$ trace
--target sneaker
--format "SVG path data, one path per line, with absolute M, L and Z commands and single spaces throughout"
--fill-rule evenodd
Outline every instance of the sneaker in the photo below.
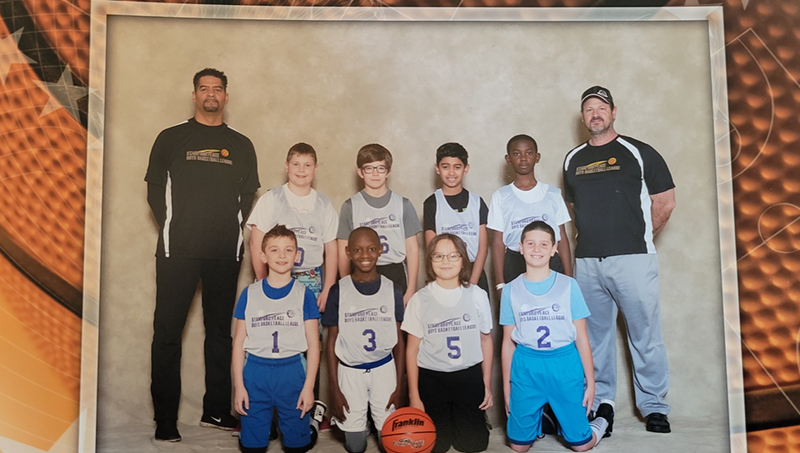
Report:
M 543 435 L 555 435 L 558 431 L 558 423 L 554 413 L 552 409 L 549 404 L 546 404 L 543 409 L 542 414 L 542 424 L 541 431 Z
M 646 430 L 650 432 L 663 433 L 670 433 L 671 431 L 670 424 L 666 415 L 659 413 L 650 413 L 646 418 Z
M 312 408 L 310 412 L 311 419 L 317 422 L 318 426 L 322 424 L 327 407 L 325 403 L 319 400 L 315 400 Z
M 232 430 L 231 435 L 235 437 L 239 437 L 240 436 L 241 428 L 241 422 L 238 422 L 235 428 Z
M 603 438 L 610 437 L 613 430 L 614 413 L 614 409 L 610 404 L 606 403 L 601 403 L 598 407 L 597 411 L 593 413 L 592 419 L 597 419 L 595 418 L 601 417 L 607 420 L 608 426 L 604 435 L 603 434 Z
M 182 439 L 177 427 L 176 421 L 170 421 L 168 422 L 157 422 L 157 426 L 155 432 L 155 440 L 163 442 L 178 442 Z
M 204 413 L 199 424 L 200 427 L 215 428 L 228 431 L 232 431 L 238 424 L 238 420 L 229 413 L 221 414 L 217 416 L 213 416 L 209 414 Z

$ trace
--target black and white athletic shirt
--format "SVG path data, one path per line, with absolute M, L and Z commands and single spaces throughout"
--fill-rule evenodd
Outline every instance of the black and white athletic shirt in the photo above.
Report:
M 595 258 L 631 254 L 656 253 L 653 241 L 650 195 L 661 193 L 675 187 L 670 172 L 662 156 L 649 145 L 626 136 L 617 136 L 613 141 L 601 146 L 592 146 L 587 142 L 570 151 L 564 161 L 564 195 L 567 203 L 574 203 L 575 225 L 578 232 L 575 258 Z
M 156 254 L 160 257 L 175 257 L 222 260 L 240 260 L 242 253 L 243 237 L 241 227 L 240 194 L 253 194 L 259 186 L 255 151 L 251 141 L 245 136 L 224 124 L 217 126 L 203 125 L 192 119 L 160 132 L 153 146 L 145 180 L 150 184 L 163 186 L 167 209 L 165 222 L 161 230 Z

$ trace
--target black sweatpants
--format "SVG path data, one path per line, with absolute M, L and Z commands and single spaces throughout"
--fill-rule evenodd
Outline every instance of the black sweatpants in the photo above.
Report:
M 238 275 L 241 263 L 233 260 L 208 260 L 173 257 L 167 258 L 157 257 L 156 264 L 157 292 L 154 319 L 154 333 L 151 352 L 151 389 L 156 421 L 177 421 L 181 390 L 180 366 L 182 350 L 182 335 L 191 303 L 199 282 L 202 282 L 202 305 L 204 318 L 205 336 L 204 348 L 206 392 L 203 401 L 204 412 L 215 415 L 231 412 L 231 356 L 232 348 L 231 325 L 236 296 Z
M 489 433 L 486 423 L 485 411 L 478 409 L 484 398 L 485 391 L 480 363 L 466 369 L 453 372 L 440 372 L 419 368 L 419 382 L 418 382 L 420 397 L 427 413 L 435 424 L 437 436 L 432 453 L 443 453 L 453 446 L 456 450 L 467 453 L 485 451 L 488 445 Z

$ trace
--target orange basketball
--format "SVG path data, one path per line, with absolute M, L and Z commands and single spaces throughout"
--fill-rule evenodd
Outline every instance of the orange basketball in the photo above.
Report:
M 436 439 L 436 430 L 431 418 L 424 412 L 418 409 L 408 407 L 397 410 L 387 417 L 381 430 L 382 443 L 387 453 L 428 453 L 433 449 Z

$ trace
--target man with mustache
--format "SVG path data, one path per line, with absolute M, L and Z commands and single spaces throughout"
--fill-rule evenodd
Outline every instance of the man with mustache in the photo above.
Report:
M 671 431 L 667 415 L 671 407 L 664 401 L 668 388 L 668 362 L 661 329 L 657 257 L 653 239 L 664 227 L 675 205 L 674 183 L 665 161 L 650 145 L 626 136 L 621 136 L 613 129 L 617 111 L 609 89 L 594 85 L 581 96 L 581 118 L 591 135 L 589 141 L 573 149 L 565 158 L 563 173 L 566 200 L 574 210 L 577 235 L 575 275 L 591 313 L 587 320 L 588 332 L 594 360 L 596 391 L 592 409 L 596 415 L 610 420 L 606 436 L 612 431 L 616 382 L 616 325 L 618 309 L 624 318 L 633 365 L 636 404 L 642 416 L 647 419 L 646 430 L 665 434 Z
M 181 386 L 180 369 L 182 334 L 198 282 L 202 282 L 202 304 L 206 337 L 204 347 L 206 393 L 200 426 L 232 430 L 238 421 L 231 415 L 231 318 L 237 294 L 237 282 L 243 251 L 242 222 L 250 211 L 259 184 L 255 151 L 250 139 L 223 123 L 223 110 L 228 101 L 227 78 L 223 72 L 207 67 L 195 75 L 192 96 L 196 109 L 194 117 L 160 133 L 153 146 L 145 179 L 148 184 L 148 202 L 159 227 L 159 237 L 156 254 L 156 300 L 152 349 L 151 389 L 157 425 L 155 435 L 157 441 L 177 442 L 181 440 L 177 425 Z

